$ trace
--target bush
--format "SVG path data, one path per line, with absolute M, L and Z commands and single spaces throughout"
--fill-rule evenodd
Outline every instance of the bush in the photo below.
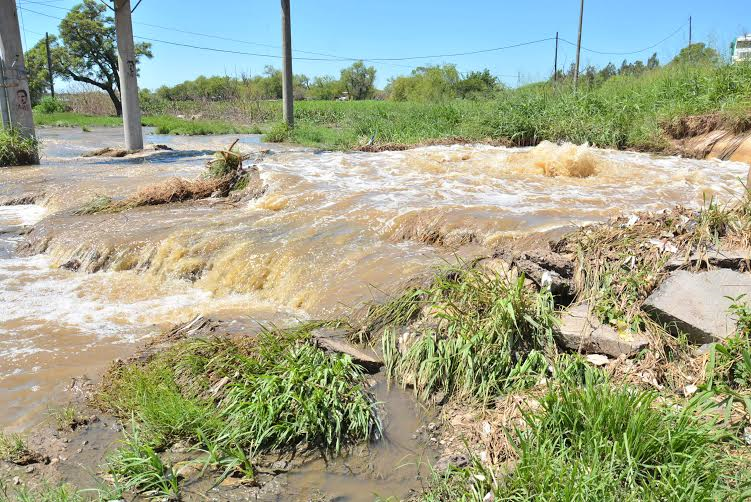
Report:
M 55 113 L 59 113 L 69 111 L 69 107 L 65 103 L 58 99 L 50 96 L 44 96 L 41 100 L 34 108 L 34 112 L 35 111 L 48 114 Z
M 264 141 L 274 143 L 279 143 L 287 141 L 289 138 L 291 130 L 286 123 L 281 122 L 273 125 L 271 129 L 264 135 Z
M 0 167 L 32 164 L 37 162 L 39 144 L 36 138 L 24 137 L 17 129 L 0 129 Z

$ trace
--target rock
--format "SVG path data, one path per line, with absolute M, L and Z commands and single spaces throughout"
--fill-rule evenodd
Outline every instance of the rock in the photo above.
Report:
M 695 273 L 680 270 L 673 272 L 646 300 L 643 307 L 654 319 L 663 324 L 676 334 L 680 332 L 685 333 L 692 342 L 700 344 L 721 341 L 735 332 L 736 326 L 728 311 L 732 301 L 729 297 L 737 297 L 744 294 L 751 299 L 751 275 L 724 269 L 710 271 Z
M 313 330 L 311 334 L 317 346 L 328 351 L 349 355 L 355 364 L 361 366 L 369 373 L 373 374 L 378 372 L 383 365 L 383 361 L 371 350 L 361 349 L 347 342 L 345 336 L 347 331 L 327 328 L 321 328 Z
M 483 501 L 484 502 L 493 502 L 495 501 L 495 497 L 493 492 L 491 491 L 490 491 L 484 496 Z
M 492 257 L 496 260 L 501 259 L 509 263 L 539 288 L 548 287 L 558 303 L 568 305 L 574 300 L 576 293 L 573 280 L 574 268 L 574 263 L 563 255 L 547 250 L 536 250 L 522 253 L 500 252 Z
M 20 485 L 21 483 L 20 477 L 16 476 L 14 477 L 13 477 L 12 481 L 14 485 Z
M 607 365 L 610 360 L 608 357 L 602 354 L 588 354 L 585 358 L 586 360 L 595 366 L 603 366 Z
M 583 303 L 571 308 L 562 315 L 560 326 L 556 328 L 556 334 L 560 343 L 566 348 L 584 353 L 603 354 L 616 358 L 621 355 L 629 356 L 648 346 L 648 340 L 640 335 L 626 331 L 617 331 L 609 325 L 605 325 L 595 318 L 589 311 L 588 303 Z
M 450 455 L 446 455 L 442 457 L 438 460 L 434 466 L 434 470 L 439 473 L 445 472 L 451 467 L 457 468 L 461 468 L 465 467 L 469 465 L 469 461 L 466 456 L 459 454 L 454 454 Z
M 279 474 L 288 471 L 288 469 L 289 463 L 285 460 L 280 460 L 273 462 L 270 467 L 270 468 L 274 473 Z
M 201 465 L 194 462 L 188 462 L 181 466 L 177 469 L 176 474 L 178 479 L 189 479 L 197 477 L 201 474 L 202 470 Z
M 747 270 L 751 269 L 751 251 L 740 249 L 711 249 L 704 252 L 694 252 L 689 256 L 674 256 L 666 265 L 667 270 L 674 270 L 696 266 L 708 265 L 712 267 L 732 269 L 733 270 Z
M 127 150 L 120 148 L 105 147 L 89 152 L 83 154 L 82 157 L 124 157 L 128 154 Z

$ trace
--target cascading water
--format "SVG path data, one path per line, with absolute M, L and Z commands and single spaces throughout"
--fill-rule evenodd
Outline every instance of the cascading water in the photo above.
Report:
M 298 148 L 276 147 L 257 164 L 269 190 L 259 199 L 239 204 L 212 200 L 141 208 L 120 213 L 78 216 L 71 211 L 99 195 L 126 197 L 146 185 L 174 176 L 197 178 L 211 152 L 232 142 L 230 137 L 148 138 L 178 149 L 140 157 L 120 159 L 80 158 L 82 152 L 119 140 L 118 130 L 99 130 L 93 133 L 54 129 L 41 131 L 45 149 L 42 166 L 0 169 L 0 199 L 31 193 L 42 194 L 38 205 L 0 207 L 0 281 L 0 401 L 6 404 L 0 426 L 27 427 L 68 378 L 86 373 L 93 376 L 114 358 L 127 355 L 137 340 L 152 335 L 162 327 L 201 313 L 283 323 L 296 319 L 333 315 L 378 296 L 405 278 L 443 262 L 486 251 L 502 239 L 541 230 L 596 221 L 624 212 L 660 209 L 680 204 L 698 207 L 711 196 L 726 200 L 740 193 L 748 166 L 740 163 L 692 160 L 594 149 L 584 146 L 543 144 L 535 148 L 511 149 L 479 145 L 437 146 L 397 152 L 369 153 L 320 152 Z M 241 145 L 245 150 L 261 151 L 255 137 L 244 137 Z M 16 235 L 23 225 L 34 225 L 27 236 Z

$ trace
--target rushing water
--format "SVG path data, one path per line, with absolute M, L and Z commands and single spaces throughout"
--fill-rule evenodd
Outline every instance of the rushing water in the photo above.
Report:
M 268 190 L 260 199 L 235 205 L 208 201 L 138 209 L 119 214 L 74 216 L 71 211 L 97 195 L 124 197 L 149 184 L 175 176 L 197 178 L 213 150 L 227 145 L 234 138 L 222 136 L 192 138 L 148 136 L 147 141 L 167 144 L 176 150 L 123 159 L 81 158 L 82 152 L 121 142 L 119 129 L 101 129 L 89 134 L 71 129 L 42 129 L 44 152 L 41 166 L 0 169 L 0 198 L 44 192 L 37 205 L 0 207 L 0 323 L 0 426 L 23 428 L 31 425 L 70 377 L 87 373 L 94 376 L 114 358 L 128 355 L 136 341 L 154 334 L 162 327 L 200 313 L 283 323 L 311 316 L 331 315 L 378 295 L 406 277 L 442 262 L 490 248 L 506 237 L 567 225 L 598 221 L 620 213 L 682 204 L 699 207 L 706 197 L 729 198 L 739 193 L 747 164 L 679 159 L 570 146 L 542 145 L 534 149 L 510 149 L 478 145 L 428 147 L 400 152 L 344 153 L 275 146 L 257 163 Z M 246 135 L 240 145 L 253 153 L 269 147 Z M 29 236 L 21 236 L 13 229 L 34 224 Z M 59 267 L 75 263 L 78 272 Z

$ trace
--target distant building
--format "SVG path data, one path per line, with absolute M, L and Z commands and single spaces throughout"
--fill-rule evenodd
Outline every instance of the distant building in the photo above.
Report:
M 747 34 L 737 38 L 731 45 L 731 60 L 733 64 L 741 61 L 751 61 L 751 34 Z

